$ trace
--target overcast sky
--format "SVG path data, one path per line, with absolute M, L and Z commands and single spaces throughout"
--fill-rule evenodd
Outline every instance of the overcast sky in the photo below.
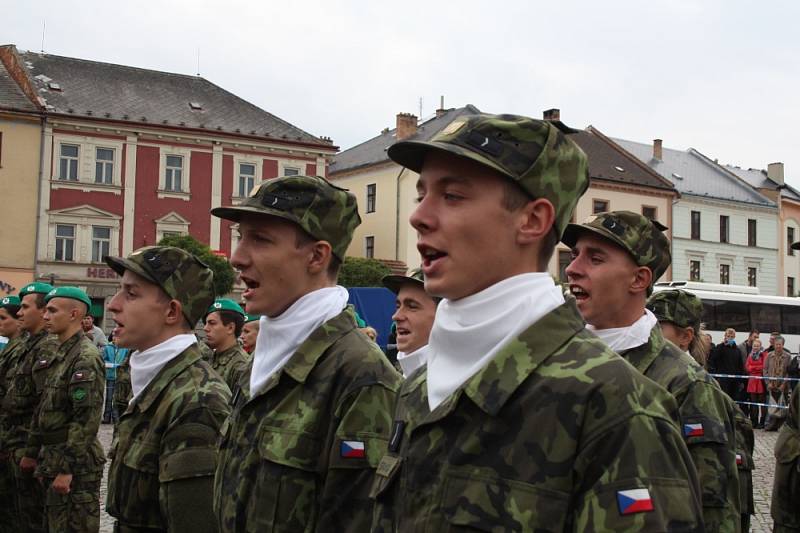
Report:
M 472 104 L 485 111 L 524 114 L 539 118 L 544 109 L 560 107 L 562 120 L 576 129 L 593 125 L 608 135 L 643 142 L 662 137 L 665 147 L 681 149 L 692 147 L 721 162 L 759 168 L 776 161 L 785 162 L 787 181 L 800 189 L 800 149 L 796 132 L 800 117 L 800 32 L 800 2 L 690 1 L 461 1 L 457 2 L 305 1 L 147 1 L 133 2 L 0 0 L 0 42 L 35 51 L 42 49 L 42 26 L 46 25 L 44 49 L 47 53 L 195 75 L 199 49 L 200 75 L 313 134 L 330 136 L 342 150 L 375 136 L 383 127 L 394 127 L 397 112 L 412 112 L 427 117 L 435 111 L 443 94 L 446 108 Z

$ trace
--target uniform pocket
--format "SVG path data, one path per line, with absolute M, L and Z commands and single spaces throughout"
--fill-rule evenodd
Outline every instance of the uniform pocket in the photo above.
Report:
M 440 528 L 435 524 L 431 524 L 430 531 L 439 533 L 441 529 L 445 531 L 476 531 L 498 532 L 519 531 L 563 531 L 568 515 L 569 499 L 567 494 L 534 486 L 524 482 L 500 478 L 480 472 L 467 472 L 451 471 L 445 473 L 444 486 L 441 509 L 447 523 L 444 528 Z
M 118 444 L 114 464 L 112 464 L 110 477 L 114 482 L 110 483 L 108 508 L 120 521 L 145 527 L 164 528 L 159 505 L 159 447 L 157 443 L 144 439 L 132 440 L 125 450 Z

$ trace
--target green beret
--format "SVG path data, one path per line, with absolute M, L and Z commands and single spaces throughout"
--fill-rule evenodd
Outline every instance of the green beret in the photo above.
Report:
M 76 300 L 84 303 L 87 307 L 87 311 L 90 309 L 92 304 L 90 299 L 85 292 L 77 287 L 69 286 L 61 286 L 51 290 L 45 298 L 45 303 L 55 298 L 66 298 Z
M 245 323 L 256 321 L 260 321 L 261 315 L 259 315 L 245 314 Z
M 21 303 L 19 296 L 7 296 L 0 299 L 0 308 L 16 307 L 20 307 Z
M 47 283 L 41 282 L 32 282 L 22 288 L 19 293 L 20 299 L 27 294 L 42 294 L 46 295 L 53 290 L 53 286 Z
M 232 300 L 225 298 L 218 298 L 209 306 L 205 314 L 204 318 L 213 312 L 222 311 L 230 311 L 246 316 L 245 312 L 239 304 Z

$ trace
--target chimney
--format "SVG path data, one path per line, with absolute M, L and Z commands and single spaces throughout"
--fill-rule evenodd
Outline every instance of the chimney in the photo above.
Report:
M 784 185 L 784 164 L 781 162 L 769 163 L 767 172 L 768 178 L 780 185 Z
M 662 139 L 653 139 L 653 158 L 662 162 L 663 158 L 663 154 Z
M 543 119 L 547 121 L 560 121 L 560 111 L 557 107 L 543 111 Z
M 397 141 L 403 140 L 412 136 L 417 132 L 417 117 L 410 113 L 398 113 L 396 117 L 396 137 Z
M 442 116 L 446 113 L 446 111 L 444 107 L 444 95 L 440 96 L 440 104 L 439 108 L 435 111 L 436 117 L 436 118 L 440 118 Z

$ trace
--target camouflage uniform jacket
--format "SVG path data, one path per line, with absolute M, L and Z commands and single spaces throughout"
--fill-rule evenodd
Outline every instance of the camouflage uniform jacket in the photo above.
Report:
M 80 331 L 64 342 L 51 360 L 44 392 L 34 416 L 28 441 L 27 454 L 36 449 L 39 462 L 36 476 L 52 478 L 61 473 L 79 476 L 101 472 L 105 461 L 102 447 L 97 436 L 102 414 L 105 385 L 105 370 L 103 361 L 96 346 Z
M 249 370 L 251 362 L 252 356 L 243 350 L 239 344 L 235 343 L 232 347 L 219 353 L 214 352 L 211 364 L 212 368 L 219 374 L 228 385 L 231 390 L 234 390 L 236 384 L 239 383 L 243 375 L 249 375 Z
M 13 382 L 9 388 L 3 401 L 2 410 L 3 415 L 0 419 L 1 429 L 4 441 L 3 446 L 14 451 L 17 460 L 23 456 L 36 457 L 37 450 L 26 450 L 32 420 L 36 409 L 40 402 L 51 361 L 58 349 L 59 343 L 57 338 L 42 330 L 36 334 L 28 336 L 22 353 L 20 353 L 13 378 Z
M 0 350 L 0 406 L 2 406 L 7 393 L 12 385 L 17 365 L 24 351 L 26 343 L 26 338 L 23 334 L 13 339 Z M 3 424 L 0 421 L 0 452 L 6 449 L 2 431 Z M 0 420 L 6 411 L 0 407 Z
M 736 460 L 740 493 L 740 511 L 741 515 L 750 515 L 755 513 L 754 505 L 752 475 L 752 471 L 754 468 L 753 458 L 754 444 L 754 435 L 751 421 L 736 404 L 735 409 L 736 439 Z
M 116 369 L 116 377 L 112 397 L 112 407 L 117 413 L 117 417 L 112 419 L 114 422 L 112 441 L 108 454 L 108 458 L 113 460 L 117 439 L 119 423 L 119 417 L 125 412 L 132 397 L 133 397 L 130 373 L 130 365 L 129 361 L 132 351 L 128 349 L 128 352 L 123 360 Z
M 270 378 L 262 391 L 250 398 L 249 381 L 245 376 L 234 394 L 234 404 L 229 426 L 221 444 L 219 464 L 215 480 L 215 509 L 219 518 L 221 531 L 300 532 L 320 531 L 361 532 L 368 530 L 371 518 L 371 502 L 368 496 L 374 471 L 388 441 L 393 403 L 400 379 L 378 348 L 357 330 L 353 309 L 349 307 L 313 331 L 294 353 L 284 367 Z
M 212 478 L 217 462 L 217 444 L 222 426 L 229 414 L 230 392 L 222 380 L 201 357 L 197 344 L 193 344 L 165 365 L 157 375 L 120 415 L 109 474 L 106 511 L 117 519 L 119 531 L 189 531 L 199 533 L 216 530 L 211 509 Z
M 800 532 L 800 475 L 800 386 L 795 386 L 794 390 L 790 399 L 789 411 L 786 422 L 781 429 L 775 444 L 776 467 L 772 494 L 771 515 L 774 521 L 774 532 Z
M 430 413 L 427 402 L 427 367 L 420 368 L 405 380 L 398 397 L 389 449 L 377 468 L 371 496 L 376 500 L 373 524 L 374 532 L 517 531 L 703 531 L 698 481 L 687 448 L 673 419 L 677 407 L 672 397 L 640 374 L 585 329 L 573 300 L 553 310 L 505 345 L 489 363 Z M 653 511 L 639 512 L 630 508 L 624 494 L 649 494 Z
M 626 351 L 620 354 L 638 370 L 670 392 L 678 403 L 681 428 L 698 474 L 702 491 L 703 513 L 706 531 L 734 532 L 739 529 L 740 515 L 738 476 L 736 462 L 736 447 L 734 413 L 735 404 L 719 387 L 712 377 L 687 354 L 665 339 L 659 326 L 655 326 L 651 331 L 648 343 Z

